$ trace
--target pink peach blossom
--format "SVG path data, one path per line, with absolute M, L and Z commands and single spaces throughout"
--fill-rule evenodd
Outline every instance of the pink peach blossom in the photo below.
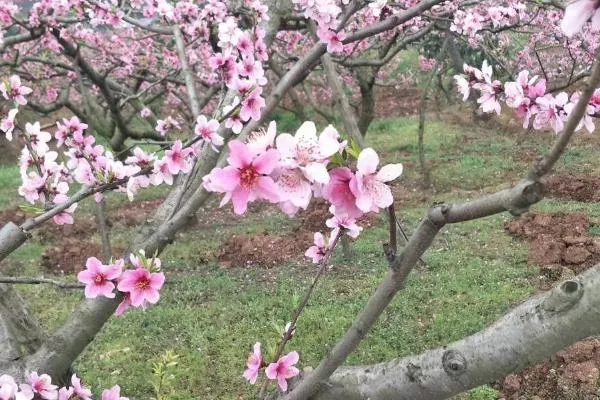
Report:
M 381 208 L 389 207 L 393 202 L 393 197 L 389 187 L 385 184 L 397 178 L 402 174 L 403 168 L 401 164 L 389 164 L 383 167 L 377 173 L 377 169 L 379 162 L 379 158 L 376 152 L 372 148 L 368 148 L 361 151 L 358 158 L 357 167 L 357 171 L 350 184 L 351 189 L 356 198 L 356 205 L 361 211 L 366 212 L 373 211 L 377 212 Z
M 254 346 L 253 351 L 248 358 L 247 363 L 247 369 L 243 372 L 243 377 L 248 380 L 250 384 L 255 384 L 257 379 L 259 370 L 262 365 L 261 345 L 258 341 Z
M 163 273 L 150 273 L 146 268 L 137 268 L 137 269 L 124 271 L 116 289 L 122 292 L 128 292 L 130 295 L 131 305 L 134 307 L 140 307 L 146 302 L 153 304 L 157 303 L 160 297 L 160 293 L 159 292 L 163 285 L 165 280 L 165 277 Z
M 36 372 L 31 372 L 28 377 L 29 386 L 28 388 L 43 399 L 50 400 L 56 400 L 58 396 L 57 386 L 51 384 L 51 378 L 49 375 L 45 374 L 40 375 Z
M 200 115 L 197 119 L 196 125 L 194 129 L 195 135 L 202 137 L 204 141 L 212 143 L 213 146 L 222 146 L 224 142 L 223 138 L 218 133 L 219 125 L 220 125 L 218 121 L 214 119 L 208 120 L 205 115 Z
M 293 351 L 282 357 L 275 363 L 269 364 L 265 370 L 266 377 L 272 380 L 277 380 L 279 387 L 283 392 L 287 391 L 288 385 L 287 380 L 299 374 L 299 369 L 293 366 L 299 361 L 299 356 L 297 352 Z
M 570 37 L 579 32 L 587 21 L 591 19 L 591 26 L 592 30 L 596 31 L 600 30 L 600 3 L 596 0 L 576 0 L 570 2 L 566 7 L 564 16 L 560 26 L 566 36 Z
M 94 257 L 89 257 L 86 262 L 86 270 L 79 272 L 78 276 L 78 280 L 86 285 L 85 290 L 85 296 L 88 298 L 94 298 L 98 296 L 103 296 L 109 298 L 114 298 L 115 294 L 113 291 L 115 285 L 112 281 L 117 279 L 121 276 L 123 263 L 122 261 L 115 264 L 103 265 L 100 260 Z
M 258 198 L 264 199 L 274 203 L 279 201 L 278 189 L 272 178 L 266 175 L 272 173 L 279 160 L 279 152 L 274 149 L 270 149 L 257 156 L 249 149 L 248 145 L 238 140 L 234 140 L 229 143 L 230 154 L 228 158 L 229 166 L 222 169 L 216 169 L 211 172 L 212 177 L 203 184 L 208 189 L 226 193 L 226 199 L 231 198 L 236 214 L 241 215 L 246 211 L 248 202 L 253 201 Z M 207 185 L 207 182 L 218 182 L 218 188 L 213 185 Z
M 170 174 L 175 175 L 180 172 L 187 173 L 192 169 L 192 163 L 188 159 L 192 152 L 192 149 L 188 148 L 183 148 L 183 143 L 178 139 L 171 148 L 170 150 L 165 151 L 165 155 L 164 160 L 168 167 Z
M 71 379 L 71 383 L 73 387 L 74 393 L 77 396 L 82 400 L 91 400 L 91 398 L 92 394 L 90 389 L 86 387 L 85 387 L 81 384 L 81 380 L 75 375 L 77 374 L 73 374 Z
M 122 397 L 120 394 L 120 386 L 116 385 L 110 389 L 106 389 L 102 392 L 101 399 L 102 400 L 130 400 L 126 397 Z

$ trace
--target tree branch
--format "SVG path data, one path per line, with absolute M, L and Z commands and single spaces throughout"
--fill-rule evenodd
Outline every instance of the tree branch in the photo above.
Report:
M 338 387 L 337 391 L 354 393 L 357 398 L 377 400 L 444 399 L 469 389 L 489 382 L 525 368 L 584 338 L 597 333 L 600 329 L 600 263 L 573 279 L 565 282 L 548 292 L 528 300 L 482 331 L 456 342 L 421 354 L 374 365 L 342 368 L 331 377 L 331 383 Z M 325 390 L 314 399 L 344 400 L 348 398 L 334 395 Z
M 543 199 L 543 186 L 538 180 L 549 171 L 561 155 L 577 127 L 595 89 L 600 84 L 600 54 L 595 63 L 592 74 L 586 88 L 579 99 L 565 126 L 565 130 L 557 140 L 550 155 L 532 169 L 536 174 L 529 174 L 536 179 L 526 179 L 513 187 L 476 200 L 453 206 L 443 205 L 433 207 L 422 220 L 401 254 L 392 264 L 392 268 L 343 337 L 322 361 L 316 370 L 307 377 L 290 393 L 284 398 L 288 400 L 305 400 L 314 394 L 322 383 L 326 381 L 363 339 L 392 300 L 397 292 L 403 288 L 407 278 L 419 258 L 430 246 L 440 229 L 446 224 L 462 222 L 484 217 L 507 211 L 517 215 L 526 211 L 529 206 Z

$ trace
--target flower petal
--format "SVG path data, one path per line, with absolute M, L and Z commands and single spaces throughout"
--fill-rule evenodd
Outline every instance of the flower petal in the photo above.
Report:
M 256 171 L 262 174 L 269 174 L 272 172 L 280 158 L 280 154 L 277 150 L 273 149 L 269 149 L 264 153 L 258 156 L 253 162 L 253 166 L 255 167 Z
M 377 169 L 379 162 L 379 158 L 376 152 L 372 148 L 368 148 L 361 151 L 358 158 L 357 165 L 357 171 L 364 175 L 374 174 Z
M 397 178 L 402 174 L 403 170 L 403 164 L 389 164 L 382 167 L 376 176 L 378 181 L 384 182 L 388 182 L 393 180 Z
M 245 143 L 238 140 L 234 140 L 229 142 L 229 146 L 230 154 L 228 158 L 228 163 L 232 166 L 238 168 L 243 168 L 251 164 L 253 156 L 250 150 Z
M 266 177 L 262 176 L 264 177 L 259 177 L 255 190 L 257 194 L 260 198 L 268 200 L 274 203 L 279 202 L 279 194 L 278 187 L 270 177 Z

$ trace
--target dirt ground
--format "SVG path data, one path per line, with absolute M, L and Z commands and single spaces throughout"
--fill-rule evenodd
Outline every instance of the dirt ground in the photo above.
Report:
M 600 237 L 589 237 L 590 217 L 584 213 L 556 213 L 552 214 L 531 212 L 523 215 L 518 219 L 506 223 L 505 228 L 509 234 L 530 241 L 529 264 L 540 266 L 540 273 L 535 282 L 540 290 L 548 290 L 558 282 L 569 279 L 600 261 Z M 501 398 L 513 400 L 529 399 L 534 400 L 571 400 L 580 399 L 585 400 L 598 399 L 597 383 L 600 376 L 600 341 L 597 337 L 578 342 L 547 360 L 519 373 L 510 375 L 496 385 L 501 394 Z M 558 184 L 550 187 L 556 188 L 556 192 L 565 195 L 569 192 L 560 192 L 560 188 L 566 187 L 561 180 Z M 580 192 L 574 191 L 572 196 L 581 196 Z
M 565 174 L 563 175 L 552 175 L 547 177 L 542 180 L 545 186 L 547 196 L 562 199 L 567 199 L 587 202 L 600 200 L 600 176 L 585 176 L 587 175 L 578 176 Z
M 398 87 L 398 88 L 390 86 L 391 87 L 377 87 L 375 95 L 375 119 L 392 117 L 413 115 L 417 114 L 418 106 L 420 99 L 421 93 L 420 89 L 413 87 Z

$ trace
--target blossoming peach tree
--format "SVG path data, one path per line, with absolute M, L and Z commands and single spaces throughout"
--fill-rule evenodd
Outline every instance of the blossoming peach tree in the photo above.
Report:
M 255 343 L 242 376 L 252 385 L 262 380 L 259 396 L 264 397 L 271 381 L 285 399 L 400 398 L 444 398 L 518 369 L 600 329 L 600 273 L 599 266 L 519 306 L 487 330 L 437 350 L 372 366 L 341 367 L 406 281 L 411 270 L 443 226 L 508 211 L 517 216 L 543 197 L 540 178 L 551 170 L 575 132 L 584 127 L 592 132 L 594 118 L 600 110 L 600 69 L 595 55 L 598 2 L 578 0 L 568 6 L 561 23 L 562 10 L 553 2 L 488 1 L 483 4 L 455 1 L 343 1 L 243 2 L 140 1 L 49 0 L 19 5 L 12 1 L 0 4 L 0 45 L 4 68 L 11 72 L 0 82 L 0 94 L 4 101 L 0 127 L 6 138 L 24 144 L 19 160 L 22 183 L 18 190 L 32 216 L 19 226 L 11 222 L 0 229 L 0 261 L 26 241 L 30 230 L 49 220 L 59 225 L 71 224 L 79 202 L 92 196 L 99 204 L 107 191 L 123 192 L 132 200 L 141 189 L 154 185 L 172 185 L 166 200 L 121 258 L 89 259 L 77 279 L 84 284 L 85 301 L 65 324 L 46 338 L 41 337 L 30 314 L 0 307 L 0 400 L 43 399 L 91 399 L 92 394 L 74 374 L 65 379 L 71 365 L 111 315 L 156 304 L 165 281 L 159 254 L 212 193 L 222 194 L 221 207 L 231 203 L 235 214 L 244 215 L 250 202 L 271 202 L 291 217 L 317 197 L 330 203 L 329 233 L 315 232 L 313 246 L 307 245 L 306 256 L 318 265 L 315 277 L 290 320 L 273 354 L 263 355 L 259 341 Z M 381 165 L 375 149 L 363 148 L 349 112 L 344 117 L 345 133 L 329 125 L 320 131 L 313 121 L 304 122 L 294 134 L 278 132 L 274 121 L 261 128 L 280 101 L 320 63 L 330 72 L 332 59 L 341 68 L 373 66 L 376 72 L 408 44 L 434 31 L 478 48 L 523 25 L 547 26 L 527 42 L 523 54 L 536 43 L 573 40 L 577 45 L 569 47 L 573 69 L 567 84 L 588 77 L 586 89 L 571 93 L 550 91 L 546 81 L 560 75 L 561 61 L 551 66 L 522 57 L 528 68 L 504 82 L 493 79 L 493 67 L 485 61 L 481 69 L 465 65 L 454 79 L 464 100 L 474 98 L 484 112 L 502 113 L 502 102 L 535 129 L 553 128 L 559 135 L 549 155 L 537 162 L 518 185 L 466 203 L 435 206 L 428 211 L 401 253 L 397 250 L 395 214 L 389 183 L 402 175 L 402 164 Z M 385 212 L 390 216 L 390 239 L 385 252 L 391 269 L 347 332 L 313 372 L 298 375 L 301 349 L 286 351 L 298 320 L 342 235 L 358 238 L 362 229 L 356 222 L 363 214 Z M 65 107 L 75 114 L 49 126 L 21 117 L 23 107 L 46 114 Z M 158 150 L 152 153 L 137 146 L 125 147 L 125 139 L 148 139 Z M 102 400 L 122 399 L 118 385 L 101 393 Z M 35 336 L 35 345 L 25 351 L 23 331 L 29 328 L 26 337 Z M 98 144 L 94 135 L 106 136 L 113 150 Z M 16 296 L 4 283 L 0 285 L 5 300 Z M 531 354 L 504 351 L 509 345 L 528 349 Z M 342 91 L 333 90 L 343 108 L 349 104 Z M 329 73 L 333 87 L 339 76 Z M 422 59 L 425 70 L 435 68 Z M 544 77 L 530 76 L 539 69 Z M 207 94 L 199 97 L 200 86 Z

